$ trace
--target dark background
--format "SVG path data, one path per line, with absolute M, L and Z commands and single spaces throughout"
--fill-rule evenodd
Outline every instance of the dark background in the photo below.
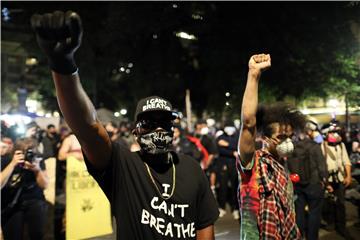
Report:
M 360 4 L 356 2 L 2 2 L 2 9 L 7 8 L 9 19 L 5 20 L 2 13 L 2 40 L 21 42 L 21 46 L 26 49 L 27 55 L 39 58 L 39 64 L 29 70 L 18 80 L 10 80 L 2 70 L 2 90 L 6 88 L 10 89 L 20 84 L 32 91 L 38 91 L 41 99 L 48 109 L 54 110 L 58 109 L 46 60 L 36 44 L 30 25 L 30 16 L 35 13 L 44 13 L 59 10 L 72 10 L 78 12 L 82 19 L 84 30 L 83 43 L 76 55 L 82 81 L 87 92 L 97 107 L 105 107 L 115 111 L 126 105 L 131 117 L 137 100 L 148 95 L 159 95 L 169 99 L 180 111 L 184 111 L 185 103 L 185 90 L 190 89 L 193 109 L 199 117 L 205 112 L 217 118 L 222 115 L 239 116 L 242 95 L 246 81 L 247 63 L 250 56 L 256 53 L 271 53 L 272 68 L 263 75 L 260 92 L 260 99 L 264 102 L 291 100 L 295 105 L 308 98 L 315 97 L 325 98 L 332 94 L 347 96 L 351 104 L 359 105 L 360 61 Z M 186 40 L 175 36 L 180 30 L 194 35 L 198 40 Z M 130 73 L 119 71 L 120 66 L 130 69 Z M 230 98 L 225 96 L 225 92 L 231 92 Z M 133 64 L 132 68 L 127 67 L 129 63 Z

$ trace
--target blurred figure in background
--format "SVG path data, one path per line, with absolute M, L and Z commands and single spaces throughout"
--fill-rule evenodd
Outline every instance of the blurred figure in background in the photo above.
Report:
M 47 216 L 47 204 L 42 190 L 48 186 L 48 178 L 45 168 L 45 164 L 42 158 L 37 151 L 37 143 L 34 139 L 28 138 L 23 138 L 16 141 L 11 159 L 1 158 L 1 223 L 4 239 L 16 240 L 23 239 L 24 230 L 26 224 L 28 235 L 27 239 L 36 240 L 40 240 L 44 238 L 45 227 Z
M 131 131 L 133 128 L 129 122 L 123 121 L 119 123 L 119 134 L 121 138 L 125 140 L 129 147 L 130 146 L 135 142 L 135 139 Z
M 217 179 L 219 186 L 217 190 L 217 198 L 219 205 L 220 218 L 226 214 L 225 206 L 227 202 L 230 206 L 233 216 L 234 220 L 239 220 L 240 217 L 239 212 L 239 207 L 237 199 L 237 190 L 239 182 L 238 179 L 238 175 L 236 167 L 236 160 L 238 157 L 238 151 L 237 153 L 239 135 L 234 125 L 231 121 L 226 121 L 224 128 L 224 133 L 216 139 L 217 144 L 219 153 L 219 157 L 216 159 Z
M 352 180 L 351 175 L 351 163 L 345 146 L 340 135 L 340 128 L 337 122 L 332 122 L 322 127 L 322 132 L 325 137 L 323 144 L 321 145 L 323 153 L 325 157 L 329 174 L 328 183 L 329 181 L 328 193 L 328 197 L 325 202 L 324 208 L 326 211 L 323 219 L 327 222 L 327 229 L 332 230 L 334 226 L 338 234 L 346 239 L 353 239 L 346 228 L 345 192 L 345 188 L 349 186 Z
M 11 154 L 13 149 L 13 143 L 12 139 L 3 135 L 2 134 L 1 139 L 0 145 L 1 157 L 2 161 L 7 161 L 12 158 Z
M 42 139 L 42 143 L 44 148 L 43 156 L 45 160 L 46 159 L 52 157 L 57 157 L 58 151 L 60 147 L 60 136 L 57 132 L 55 125 L 51 124 L 50 123 L 47 127 L 45 134 Z
M 115 142 L 123 146 L 128 149 L 130 149 L 130 146 L 126 140 L 121 137 L 117 124 L 114 122 L 107 122 L 109 123 L 105 124 L 105 128 L 112 142 Z
M 300 178 L 299 182 L 295 183 L 294 188 L 296 196 L 295 204 L 296 216 L 296 222 L 302 234 L 302 236 L 309 240 L 317 240 L 320 226 L 323 200 L 324 198 L 324 190 L 327 184 L 328 173 L 325 159 L 322 153 L 318 137 L 320 134 L 317 126 L 314 122 L 308 121 L 304 130 L 304 138 L 295 144 L 294 152 L 288 157 L 288 167 L 291 174 L 297 174 Z M 308 207 L 308 211 L 304 210 L 307 205 Z
M 202 157 L 201 152 L 194 143 L 189 140 L 185 135 L 184 131 L 181 127 L 180 125 L 174 125 L 173 147 L 173 148 L 175 152 L 191 156 L 192 157 L 200 163 L 201 157 Z
M 207 169 L 213 162 L 218 153 L 217 148 L 214 137 L 211 137 L 213 136 L 209 134 L 209 129 L 206 122 L 207 121 L 201 120 L 195 124 L 195 128 L 194 135 L 196 138 L 200 139 L 201 144 L 204 146 L 208 153 L 207 159 L 203 159 L 201 164 L 202 164 L 203 169 Z
M 350 159 L 352 166 L 352 177 L 356 180 L 357 184 L 355 189 L 354 190 L 357 194 L 355 195 L 359 196 L 360 192 L 360 142 L 358 136 L 360 136 L 359 133 L 355 133 L 355 138 L 353 138 L 352 147 L 352 151 L 350 155 Z M 358 220 L 354 225 L 358 228 L 360 228 L 360 199 L 356 198 L 354 202 L 357 207 L 358 211 Z
M 195 125 L 194 133 L 194 137 L 200 140 L 198 143 L 195 138 L 191 141 L 195 140 L 194 142 L 202 152 L 202 156 L 201 165 L 205 172 L 208 178 L 212 192 L 216 198 L 216 175 L 215 160 L 218 155 L 218 151 L 216 143 L 214 137 L 210 134 L 209 129 L 205 120 L 199 120 Z

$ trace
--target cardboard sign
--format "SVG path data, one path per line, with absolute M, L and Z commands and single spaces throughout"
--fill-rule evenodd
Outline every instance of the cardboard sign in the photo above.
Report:
M 112 233 L 111 217 L 110 208 L 110 203 L 92 176 L 88 172 L 84 162 L 73 157 L 69 157 L 67 160 L 66 195 L 66 239 L 71 239 L 71 240 L 95 237 Z

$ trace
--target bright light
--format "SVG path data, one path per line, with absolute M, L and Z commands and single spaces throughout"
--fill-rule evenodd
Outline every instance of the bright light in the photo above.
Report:
M 335 108 L 339 105 L 339 101 L 336 99 L 329 99 L 327 103 L 328 106 L 331 107 Z
M 60 113 L 56 111 L 54 111 L 53 114 L 54 117 L 60 117 Z
M 158 37 L 158 35 L 157 34 L 153 34 L 153 39 L 157 39 Z
M 128 74 L 131 72 L 130 69 L 126 69 L 125 73 L 126 72 Z
M 124 73 L 125 69 L 124 67 L 120 67 L 119 69 L 122 73 L 123 71 Z
M 132 68 L 133 67 L 133 63 L 130 62 L 128 65 L 129 68 Z
M 126 115 L 127 113 L 127 109 L 121 109 L 120 112 L 121 115 Z
M 176 35 L 177 37 L 190 40 L 197 40 L 197 39 L 194 35 L 186 33 L 187 32 L 177 32 Z
M 27 58 L 25 63 L 27 64 L 25 65 L 32 66 L 39 64 L 38 63 L 37 59 L 35 58 Z
M 42 117 L 46 115 L 45 114 L 43 111 L 37 111 L 36 113 L 37 115 Z
M 179 6 L 177 4 L 173 4 L 172 6 L 173 8 L 177 8 Z
M 216 122 L 215 121 L 214 119 L 210 118 L 206 120 L 208 126 L 210 127 L 214 126 Z
M 20 134 L 25 134 L 26 130 L 24 126 L 25 125 L 19 125 L 16 130 L 17 133 Z
M 0 116 L 0 119 L 6 122 L 9 126 L 18 125 L 26 125 L 28 124 L 33 120 L 28 116 L 17 114 L 12 115 L 6 114 Z
M 234 124 L 237 129 L 240 129 L 241 120 L 239 119 L 234 119 Z
M 30 99 L 27 99 L 25 104 L 29 112 L 34 113 L 37 111 L 37 107 L 39 103 L 38 101 Z
M 231 95 L 230 92 L 226 92 L 225 95 L 227 97 L 229 97 Z
M 226 102 L 225 105 L 228 106 L 231 104 L 228 102 Z
M 53 115 L 50 113 L 46 113 L 45 116 L 47 118 L 49 118 Z
M 120 113 L 118 112 L 114 112 L 114 116 L 117 117 L 121 116 L 120 115 Z
M 203 17 L 199 14 L 192 14 L 192 18 L 196 20 L 203 20 Z
M 301 109 L 303 110 L 299 110 L 305 115 L 311 114 L 310 113 L 309 109 Z

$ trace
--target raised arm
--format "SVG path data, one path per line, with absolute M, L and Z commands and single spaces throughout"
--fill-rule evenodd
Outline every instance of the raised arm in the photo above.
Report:
M 65 13 L 56 10 L 56 12 L 42 15 L 34 14 L 31 19 L 31 24 L 36 33 L 37 40 L 40 47 L 48 58 L 50 67 L 52 71 L 52 76 L 55 84 L 57 97 L 60 108 L 66 121 L 80 142 L 83 150 L 94 167 L 100 170 L 105 168 L 110 160 L 111 148 L 111 142 L 102 124 L 97 120 L 95 108 L 83 88 L 81 84 L 74 58 L 74 53 L 81 46 L 82 32 L 82 28 L 80 16 L 74 12 L 69 11 Z
M 241 161 L 242 165 L 246 167 L 251 161 L 253 157 L 255 150 L 256 126 L 256 113 L 258 105 L 258 86 L 260 77 L 262 72 L 271 66 L 271 59 L 269 54 L 258 54 L 251 57 L 248 64 L 249 68 L 247 82 L 245 90 L 243 97 L 242 106 L 242 110 L 241 114 L 242 120 L 240 136 L 239 141 L 239 149 Z

